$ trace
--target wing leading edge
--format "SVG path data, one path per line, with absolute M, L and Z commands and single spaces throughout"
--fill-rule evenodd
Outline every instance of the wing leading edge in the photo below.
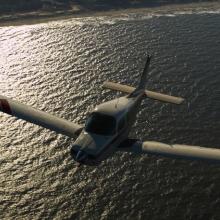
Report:
M 0 95 L 0 111 L 32 123 L 62 134 L 63 134 L 70 137 L 74 137 L 78 136 L 82 129 L 82 126 L 79 125 L 58 117 L 45 112 L 41 111 L 29 106 L 13 100 L 4 96 Z
M 143 154 L 145 153 L 151 155 L 155 155 L 174 158 L 179 158 L 195 160 L 204 160 L 212 162 L 220 162 L 220 149 L 195 146 L 185 145 L 181 145 L 177 144 L 171 145 L 159 142 L 151 141 L 147 141 L 143 142 L 139 141 L 133 141 L 133 144 L 129 146 L 130 145 L 123 145 L 123 147 L 119 147 L 119 150 L 122 151 L 130 152 L 138 154 Z

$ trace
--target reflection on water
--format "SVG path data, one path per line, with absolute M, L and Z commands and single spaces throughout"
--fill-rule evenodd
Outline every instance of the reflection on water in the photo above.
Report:
M 0 28 L 0 93 L 77 123 L 83 123 L 87 114 L 95 105 L 119 95 L 120 94 L 100 88 L 105 79 L 136 85 L 144 64 L 147 52 L 153 54 L 153 58 L 147 86 L 150 89 L 185 97 L 187 101 L 181 106 L 175 106 L 146 99 L 143 105 L 131 136 L 147 140 L 155 140 L 173 143 L 197 144 L 202 146 L 219 147 L 220 139 L 220 106 L 219 47 L 220 43 L 218 26 L 220 21 L 218 12 L 214 14 L 185 14 L 181 15 L 144 17 L 137 14 L 126 15 L 127 20 L 113 17 L 79 18 L 26 26 L 8 27 Z M 70 159 L 69 148 L 74 140 L 54 133 L 0 113 L 0 157 L 0 219 L 46 218 L 67 219 L 110 219 L 114 218 L 127 219 L 172 219 L 218 219 L 220 215 L 217 211 L 219 207 L 219 167 L 195 162 L 188 162 L 118 153 L 97 168 L 81 167 L 77 170 L 76 164 Z

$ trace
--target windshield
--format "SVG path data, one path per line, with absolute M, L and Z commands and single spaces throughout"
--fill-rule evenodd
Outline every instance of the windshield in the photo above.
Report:
M 89 132 L 101 135 L 112 135 L 115 133 L 116 127 L 116 121 L 114 117 L 98 113 L 92 113 L 89 117 L 86 122 L 85 129 L 88 133 Z

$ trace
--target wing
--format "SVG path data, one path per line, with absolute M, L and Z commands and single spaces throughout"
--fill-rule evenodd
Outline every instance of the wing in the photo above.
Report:
M 197 160 L 205 160 L 213 162 L 220 162 L 220 149 L 212 148 L 201 147 L 197 146 L 181 145 L 176 144 L 174 145 L 165 144 L 160 142 L 150 141 L 143 142 L 135 140 L 130 139 L 130 141 L 128 138 L 127 142 L 123 143 L 119 148 L 120 151 L 132 152 L 138 154 L 142 154 L 146 153 L 146 154 L 162 156 L 169 157 Z
M 78 136 L 82 129 L 82 126 L 79 125 L 68 121 L 64 119 L 54 116 L 45 112 L 41 111 L 29 106 L 0 95 L 0 111 L 32 123 L 62 134 L 63 134 L 70 137 L 74 137 Z

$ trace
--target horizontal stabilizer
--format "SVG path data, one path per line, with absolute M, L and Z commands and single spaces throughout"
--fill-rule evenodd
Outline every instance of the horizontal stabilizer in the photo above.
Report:
M 181 104 L 184 100 L 183 98 L 179 97 L 172 96 L 156 92 L 147 90 L 145 90 L 145 93 L 147 97 L 161 101 L 176 104 Z M 134 91 L 135 89 L 135 88 L 130 86 L 118 83 L 117 83 L 106 81 L 105 83 L 104 81 L 103 87 L 106 88 L 110 89 L 127 93 L 130 93 Z
M 164 157 L 179 158 L 197 160 L 206 160 L 212 162 L 220 162 L 220 149 L 212 148 L 208 148 L 196 146 L 182 145 L 174 144 L 176 145 L 163 144 L 165 143 L 150 141 L 143 142 L 139 141 L 137 141 L 130 145 L 124 146 L 120 148 L 119 146 L 120 151 L 132 152 L 138 154 L 143 154 L 145 153 L 151 155 L 166 156 Z
M 70 137 L 74 137 L 78 136 L 78 135 L 82 129 L 80 125 L 73 123 L 61 118 L 52 115 L 29 106 L 0 95 L 0 111 L 32 123 L 62 134 L 63 134 Z
M 106 81 L 105 83 L 104 81 L 103 87 L 109 89 L 123 92 L 128 93 L 130 93 L 134 91 L 135 89 L 135 88 L 130 86 L 118 83 L 110 82 L 111 81 Z
M 166 102 L 174 104 L 181 104 L 184 100 L 183 98 L 179 97 L 172 96 L 156 92 L 147 90 L 145 90 L 145 93 L 148 98 L 150 98 L 158 100 L 164 102 Z

